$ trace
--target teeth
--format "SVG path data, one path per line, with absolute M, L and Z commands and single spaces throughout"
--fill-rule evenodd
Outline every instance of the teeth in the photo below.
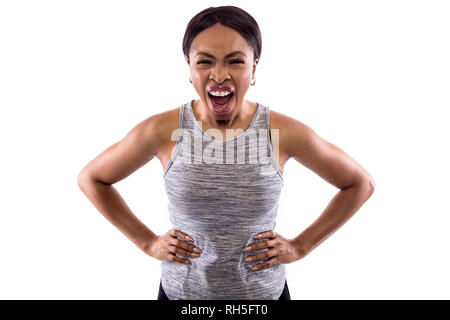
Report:
M 225 91 L 209 91 L 210 94 L 214 96 L 226 96 L 230 94 L 231 94 L 231 92 Z

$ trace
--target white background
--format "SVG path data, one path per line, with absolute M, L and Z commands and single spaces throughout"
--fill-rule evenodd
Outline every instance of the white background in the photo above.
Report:
M 250 13 L 259 23 L 263 39 L 262 56 L 256 72 L 256 85 L 250 88 L 246 98 L 304 122 L 324 138 L 340 147 L 371 173 L 377 183 L 375 192 L 354 217 L 304 259 L 287 265 L 287 279 L 292 299 L 450 299 L 450 239 L 448 123 L 450 76 L 450 7 L 447 1 L 176 1 L 164 2 L 140 1 L 0 1 L 0 126 L 1 134 L 0 299 L 156 299 L 160 276 L 160 262 L 141 251 L 101 215 L 78 188 L 77 177 L 81 169 L 98 154 L 125 136 L 130 129 L 148 116 L 174 108 L 198 96 L 189 81 L 189 69 L 182 52 L 182 40 L 187 23 L 198 12 L 212 5 L 237 5 Z M 285 166 L 285 185 L 281 195 L 276 231 L 292 239 L 317 218 L 338 190 L 292 159 Z M 115 186 L 134 213 L 158 235 L 170 229 L 161 162 L 155 159 Z

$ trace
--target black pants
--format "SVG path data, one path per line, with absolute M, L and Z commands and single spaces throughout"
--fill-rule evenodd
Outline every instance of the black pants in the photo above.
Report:
M 278 300 L 291 300 L 289 290 L 287 285 L 287 281 L 285 281 L 285 285 L 282 293 Z M 165 293 L 162 286 L 162 284 L 160 281 L 159 291 L 157 300 L 169 300 L 169 299 Z

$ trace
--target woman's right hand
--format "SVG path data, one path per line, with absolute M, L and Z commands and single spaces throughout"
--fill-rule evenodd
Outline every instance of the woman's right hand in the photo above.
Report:
M 168 260 L 184 264 L 190 264 L 190 260 L 179 257 L 174 254 L 177 254 L 188 257 L 195 258 L 200 257 L 201 250 L 193 245 L 185 241 L 193 242 L 194 240 L 186 234 L 178 230 L 172 229 L 162 235 L 156 237 L 150 244 L 148 250 L 146 250 L 147 254 L 159 260 L 164 261 Z M 176 237 L 187 240 L 186 241 L 178 239 Z

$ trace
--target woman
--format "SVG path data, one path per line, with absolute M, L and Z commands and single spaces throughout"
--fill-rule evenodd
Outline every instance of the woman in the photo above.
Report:
M 210 7 L 199 13 L 189 22 L 183 41 L 183 51 L 191 73 L 191 81 L 200 98 L 168 111 L 151 116 L 138 124 L 120 141 L 110 147 L 88 164 L 79 175 L 80 188 L 106 218 L 147 254 L 161 261 L 162 274 L 158 299 L 290 299 L 285 272 L 285 265 L 303 258 L 347 221 L 373 193 L 374 181 L 370 174 L 342 150 L 318 136 L 311 128 L 299 121 L 244 98 L 250 86 L 255 84 L 255 73 L 261 52 L 261 36 L 257 23 L 248 13 L 234 6 Z M 283 183 L 283 167 L 291 157 L 320 176 L 340 190 L 317 220 L 294 239 L 287 239 L 274 231 L 279 196 Z M 163 165 L 165 186 L 169 201 L 168 207 L 173 229 L 162 235 L 156 235 L 134 215 L 112 185 L 126 177 L 156 156 Z

